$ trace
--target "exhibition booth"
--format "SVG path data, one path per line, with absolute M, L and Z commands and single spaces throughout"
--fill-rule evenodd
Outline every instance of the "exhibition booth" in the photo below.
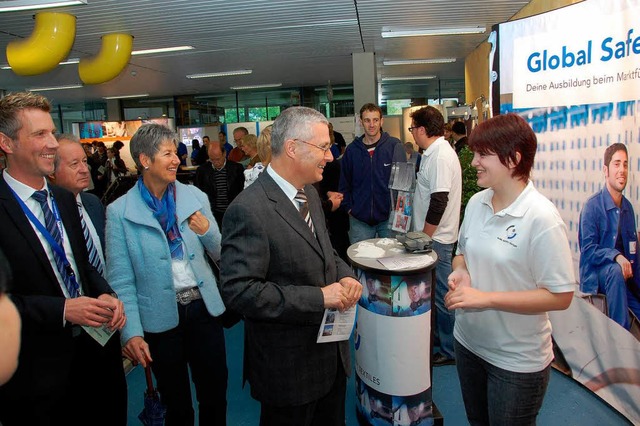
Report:
M 537 135 L 538 145 L 532 179 L 537 189 L 555 204 L 567 227 L 577 276 L 579 255 L 578 230 L 580 214 L 587 199 L 604 186 L 603 155 L 606 147 L 617 142 L 625 144 L 628 150 L 629 166 L 628 184 L 624 193 L 634 207 L 636 225 L 640 211 L 640 126 L 638 122 L 638 109 L 640 105 L 640 28 L 636 19 L 640 14 L 640 4 L 636 1 L 589 0 L 546 13 L 497 25 L 489 38 L 492 48 L 490 53 L 491 103 L 494 114 L 516 112 L 528 121 Z M 568 374 L 614 407 L 635 424 L 640 423 L 640 341 L 628 331 L 608 318 L 577 291 L 569 310 L 550 313 L 554 338 L 559 351 L 555 358 L 565 360 Z

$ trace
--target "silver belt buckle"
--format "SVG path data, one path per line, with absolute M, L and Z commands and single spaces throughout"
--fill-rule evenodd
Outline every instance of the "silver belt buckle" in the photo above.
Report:
M 200 299 L 201 297 L 199 290 L 195 287 L 176 293 L 176 301 L 184 306 L 189 304 L 194 300 Z

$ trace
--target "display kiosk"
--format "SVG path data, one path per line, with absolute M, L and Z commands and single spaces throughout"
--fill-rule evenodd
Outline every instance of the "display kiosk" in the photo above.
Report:
M 426 253 L 408 253 L 396 239 L 383 238 L 362 241 L 349 247 L 347 254 L 357 277 L 363 286 L 363 292 L 359 304 L 354 339 L 357 401 L 356 406 L 358 422 L 363 425 L 423 425 L 442 424 L 442 419 L 432 402 L 431 367 L 432 338 L 431 323 L 435 317 L 433 309 L 436 255 L 433 251 Z

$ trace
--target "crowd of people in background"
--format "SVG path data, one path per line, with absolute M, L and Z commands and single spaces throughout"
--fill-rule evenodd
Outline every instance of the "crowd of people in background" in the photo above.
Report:
M 382 108 L 369 102 L 358 111 L 364 133 L 348 144 L 321 113 L 307 107 L 289 107 L 256 137 L 243 126 L 232 130 L 233 146 L 224 132 L 192 141 L 192 155 L 172 130 L 158 124 L 144 124 L 133 136 L 128 146 L 137 171 L 136 185 L 106 207 L 99 201 L 111 183 L 129 172 L 120 155 L 123 142 L 83 144 L 74 135 L 56 135 L 46 97 L 19 92 L 0 99 L 0 148 L 8 160 L 0 181 L 0 218 L 6 226 L 0 227 L 0 343 L 0 421 L 3 425 L 74 423 L 97 411 L 105 415 L 94 424 L 126 425 L 127 392 L 120 354 L 153 370 L 166 410 L 166 424 L 193 424 L 192 382 L 202 424 L 226 424 L 227 373 L 223 318 L 231 312 L 242 317 L 245 324 L 244 378 L 250 382 L 252 396 L 261 403 L 261 425 L 344 424 L 346 378 L 352 373 L 348 342 L 315 343 L 324 308 L 346 309 L 357 304 L 363 289 L 347 263 L 346 248 L 365 239 L 395 237 L 388 221 L 394 206 L 388 187 L 393 162 L 412 163 L 417 173 L 410 230 L 429 235 L 439 259 L 436 269 L 433 365 L 457 364 L 466 413 L 471 424 L 534 424 L 545 394 L 553 355 L 548 311 L 568 308 L 576 286 L 566 228 L 555 206 L 535 189 L 530 177 L 537 146 L 536 135 L 524 119 L 512 113 L 482 121 L 469 135 L 464 121 L 446 123 L 439 109 L 429 106 L 412 111 L 409 130 L 414 142 L 404 143 L 383 130 Z M 580 224 L 580 283 L 584 292 L 606 294 L 611 317 L 628 329 L 631 313 L 640 314 L 640 293 L 634 212 L 622 193 L 627 183 L 628 155 L 624 144 L 613 144 L 604 154 L 605 188 L 586 202 Z M 178 172 L 189 160 L 196 168 L 191 186 L 177 180 Z M 104 345 L 94 327 L 111 336 Z

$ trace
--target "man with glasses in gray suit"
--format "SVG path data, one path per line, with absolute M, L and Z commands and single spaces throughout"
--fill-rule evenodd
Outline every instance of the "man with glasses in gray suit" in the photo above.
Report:
M 244 378 L 250 382 L 252 396 L 261 402 L 261 425 L 344 425 L 346 377 L 351 371 L 348 341 L 317 344 L 318 331 L 326 308 L 347 309 L 355 305 L 361 296 L 362 286 L 354 277 L 350 267 L 338 256 L 332 247 L 326 227 L 320 199 L 312 184 L 321 180 L 325 165 L 333 160 L 327 120 L 322 114 L 310 108 L 293 107 L 284 111 L 274 122 L 272 133 L 272 160 L 265 172 L 233 201 L 224 216 L 222 234 L 221 292 L 226 306 L 242 314 L 245 320 Z

